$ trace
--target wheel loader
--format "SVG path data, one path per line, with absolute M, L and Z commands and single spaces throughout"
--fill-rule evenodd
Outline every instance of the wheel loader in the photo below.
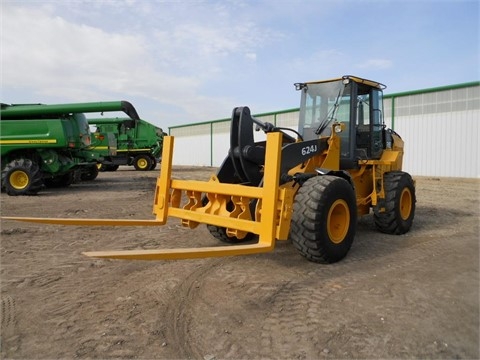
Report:
M 210 233 L 223 245 L 201 248 L 86 252 L 87 256 L 121 259 L 177 259 L 240 255 L 272 251 L 277 240 L 290 240 L 299 253 L 311 262 L 334 263 L 344 258 L 350 249 L 355 236 L 358 217 L 373 212 L 374 221 L 379 231 L 389 234 L 404 234 L 411 229 L 415 211 L 415 182 L 409 174 L 402 171 L 404 143 L 399 135 L 385 126 L 382 95 L 385 86 L 377 82 L 347 75 L 336 79 L 298 83 L 294 85 L 301 95 L 298 129 L 282 128 L 269 123 L 264 123 L 252 116 L 248 107 L 233 108 L 231 123 L 230 149 L 218 172 L 207 181 L 180 180 L 172 178 L 173 137 L 165 136 L 160 174 L 157 181 L 153 205 L 154 220 L 79 219 L 6 218 L 43 223 L 82 225 L 155 226 L 165 224 L 168 218 L 179 218 L 182 225 L 192 229 L 205 223 Z M 266 132 L 265 141 L 254 141 L 254 130 Z

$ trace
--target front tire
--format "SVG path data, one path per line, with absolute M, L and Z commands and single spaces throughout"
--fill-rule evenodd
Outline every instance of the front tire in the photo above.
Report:
M 290 238 L 295 248 L 306 258 L 311 261 L 321 263 L 333 263 L 339 261 L 345 257 L 350 249 L 355 236 L 357 220 L 356 196 L 354 190 L 347 180 L 338 177 L 325 175 L 327 176 L 316 176 L 308 179 L 298 191 L 294 201 L 290 233 Z
M 42 174 L 37 164 L 29 159 L 19 158 L 21 159 L 16 159 L 7 164 L 1 173 L 2 187 L 4 187 L 7 194 L 11 196 L 26 195 L 36 195 L 43 185 L 43 181 Z
M 228 236 L 227 231 L 225 227 L 216 226 L 207 224 L 207 228 L 212 236 L 218 240 L 224 243 L 232 244 L 236 244 L 246 242 L 252 240 L 255 236 L 255 234 L 250 232 L 246 233 L 244 237 L 240 238 L 233 236 Z M 227 205 L 227 211 L 233 211 L 234 207 L 233 203 L 229 202 Z M 205 197 L 202 200 L 203 205 L 206 205 L 208 201 Z
M 224 243 L 235 244 L 246 242 L 251 240 L 254 238 L 255 234 L 248 232 L 245 237 L 240 239 L 234 236 L 230 238 L 227 234 L 227 230 L 225 227 L 221 227 L 213 225 L 207 225 L 207 228 L 212 236 Z
M 412 225 L 414 217 L 416 199 L 414 183 L 412 178 L 408 173 L 400 171 L 384 173 L 385 211 L 381 212 L 378 206 L 374 208 L 374 218 L 376 226 L 383 233 L 400 235 L 409 231 Z

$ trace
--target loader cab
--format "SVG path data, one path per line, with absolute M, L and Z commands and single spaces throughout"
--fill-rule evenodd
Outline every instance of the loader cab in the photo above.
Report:
M 311 140 L 319 137 L 330 136 L 331 124 L 337 122 L 344 124 L 343 129 L 339 134 L 340 140 L 340 169 L 357 169 L 360 160 L 379 159 L 385 146 L 383 111 L 383 93 L 384 85 L 371 81 L 351 76 L 345 76 L 338 79 L 317 82 L 299 83 L 295 84 L 297 90 L 302 90 L 300 110 L 299 128 L 298 130 L 305 140 Z

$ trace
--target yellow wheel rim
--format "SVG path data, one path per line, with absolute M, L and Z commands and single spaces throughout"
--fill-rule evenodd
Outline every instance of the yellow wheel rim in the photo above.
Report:
M 411 213 L 412 207 L 412 195 L 409 188 L 404 188 L 402 191 L 400 198 L 400 215 L 403 220 L 407 220 L 409 217 Z
M 142 158 L 137 160 L 137 166 L 141 169 L 145 169 L 148 165 L 148 163 L 146 159 Z
M 25 189 L 28 185 L 29 183 L 29 179 L 28 174 L 23 171 L 19 170 L 16 170 L 10 174 L 9 180 L 10 184 L 14 189 L 19 190 Z
M 327 229 L 328 235 L 330 239 L 333 243 L 338 244 L 342 242 L 345 238 L 347 234 L 349 228 L 350 222 L 350 212 L 347 204 L 345 200 L 339 199 L 332 204 L 328 213 L 327 222 Z

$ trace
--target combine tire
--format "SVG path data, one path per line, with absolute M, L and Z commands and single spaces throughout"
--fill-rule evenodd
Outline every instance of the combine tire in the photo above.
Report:
M 352 245 L 356 229 L 357 219 L 356 196 L 353 188 L 345 179 L 333 176 L 316 176 L 307 180 L 299 190 L 295 198 L 291 223 L 290 238 L 295 248 L 306 258 L 311 261 L 321 263 L 334 263 L 344 258 Z
M 152 165 L 152 159 L 147 155 L 137 155 L 134 159 L 133 164 L 136 170 L 139 171 L 145 171 L 150 170 L 150 169 Z
M 43 185 L 43 180 L 41 172 L 37 164 L 36 164 L 29 159 L 16 159 L 7 164 L 1 173 L 2 187 L 4 187 L 7 194 L 12 196 L 23 195 L 36 195 Z
M 415 206 L 416 200 L 414 182 L 408 173 L 398 171 L 386 173 L 384 176 L 385 206 L 385 211 L 381 213 L 379 207 L 374 207 L 374 217 L 375 223 L 379 231 L 389 234 L 403 234 L 409 231 L 412 225 L 415 211 Z
M 153 157 L 151 157 L 152 163 L 149 170 L 154 170 L 157 166 L 157 162 L 155 158 Z
M 82 181 L 91 181 L 95 179 L 98 176 L 99 170 L 96 164 L 95 166 L 90 166 L 84 169 L 82 169 L 81 178 Z

